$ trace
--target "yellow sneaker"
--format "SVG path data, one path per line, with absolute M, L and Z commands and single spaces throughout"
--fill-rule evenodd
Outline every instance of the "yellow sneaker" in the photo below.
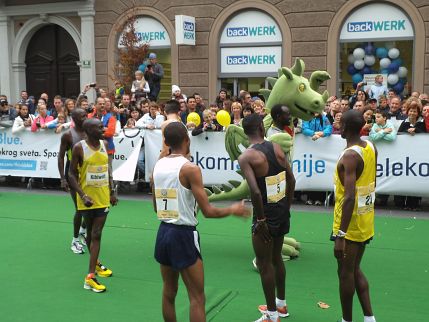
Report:
M 106 291 L 106 287 L 98 282 L 94 275 L 95 274 L 88 274 L 85 279 L 84 285 L 84 289 L 89 289 L 97 293 L 105 292 Z
M 96 265 L 96 274 L 101 277 L 111 277 L 113 273 L 112 270 L 109 269 L 103 265 L 98 261 Z

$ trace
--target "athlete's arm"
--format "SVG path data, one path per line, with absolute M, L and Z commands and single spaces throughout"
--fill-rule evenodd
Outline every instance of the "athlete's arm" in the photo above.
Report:
M 208 198 L 203 186 L 202 176 L 201 171 L 199 167 L 190 163 L 183 166 L 180 172 L 180 182 L 186 187 L 191 190 L 199 206 L 205 217 L 210 218 L 220 218 L 228 216 L 232 214 L 237 216 L 248 217 L 250 214 L 249 210 L 244 206 L 244 200 L 241 202 L 232 204 L 231 206 L 224 208 L 217 208 L 213 206 L 209 203 Z
M 251 164 L 251 160 L 254 159 L 255 154 L 248 150 L 247 149 L 238 159 L 239 164 L 242 172 L 247 181 L 251 195 L 251 199 L 254 211 L 256 216 L 258 220 L 264 220 L 265 218 L 263 207 L 262 195 L 257 183 L 254 171 Z
M 87 195 L 83 191 L 78 181 L 79 177 L 78 166 L 81 166 L 83 162 L 83 151 L 80 142 L 73 147 L 72 154 L 72 158 L 69 171 L 69 180 L 71 188 L 77 193 L 87 207 L 92 206 L 93 200 Z
M 275 143 L 273 143 L 277 156 L 280 157 L 282 162 L 280 163 L 284 166 L 286 174 L 286 189 L 287 205 L 289 209 L 290 209 L 293 199 L 295 189 L 295 185 L 296 181 L 290 165 L 283 151 L 279 145 Z
M 69 148 L 71 144 L 71 136 L 70 132 L 67 132 L 63 134 L 61 138 L 61 142 L 58 157 L 58 168 L 60 176 L 61 182 L 61 186 L 65 191 L 69 191 L 68 183 L 65 179 L 64 166 L 64 159 L 66 152 Z
M 108 170 L 109 182 L 110 198 L 110 202 L 112 206 L 115 206 L 116 205 L 118 201 L 116 196 L 115 191 L 113 179 L 113 175 L 112 171 L 113 171 L 112 159 L 110 158 L 108 158 Z M 105 139 L 103 142 L 105 147 L 106 152 L 108 149 L 108 143 Z
M 344 168 L 344 176 L 343 180 L 344 190 L 344 199 L 342 209 L 342 217 L 340 227 L 339 229 L 346 233 L 350 222 L 355 204 L 356 192 L 357 171 L 358 163 L 357 154 L 352 151 L 347 151 L 344 155 L 342 159 L 342 164 Z

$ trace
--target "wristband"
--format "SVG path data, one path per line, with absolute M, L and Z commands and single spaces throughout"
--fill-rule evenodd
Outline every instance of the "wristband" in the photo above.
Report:
M 83 199 L 89 196 L 87 194 L 83 194 L 85 195 L 81 196 L 81 199 Z
M 346 235 L 346 233 L 341 230 L 338 230 L 338 232 L 336 236 L 336 237 L 340 238 L 344 238 Z
M 265 217 L 261 219 L 257 218 L 257 222 L 265 222 L 266 221 L 266 217 Z

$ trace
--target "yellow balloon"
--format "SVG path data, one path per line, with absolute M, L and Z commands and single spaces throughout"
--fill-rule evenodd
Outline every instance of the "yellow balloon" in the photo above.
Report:
M 197 126 L 201 123 L 201 119 L 198 113 L 194 112 L 190 112 L 192 113 L 189 113 L 187 117 L 187 121 L 188 123 L 191 122 L 195 124 L 195 126 Z
M 227 127 L 229 126 L 231 122 L 231 118 L 229 113 L 228 112 L 224 110 L 221 110 L 217 112 L 216 116 L 217 122 L 221 125 L 225 127 Z

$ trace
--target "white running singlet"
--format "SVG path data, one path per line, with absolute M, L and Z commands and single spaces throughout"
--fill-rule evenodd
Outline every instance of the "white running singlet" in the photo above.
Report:
M 177 156 L 175 157 L 165 157 L 157 161 L 153 173 L 155 199 L 157 207 L 157 215 L 159 220 L 167 223 L 188 226 L 195 226 L 199 223 L 196 218 L 196 202 L 191 190 L 184 187 L 180 182 L 179 176 L 181 168 L 186 163 L 191 161 L 182 156 Z

